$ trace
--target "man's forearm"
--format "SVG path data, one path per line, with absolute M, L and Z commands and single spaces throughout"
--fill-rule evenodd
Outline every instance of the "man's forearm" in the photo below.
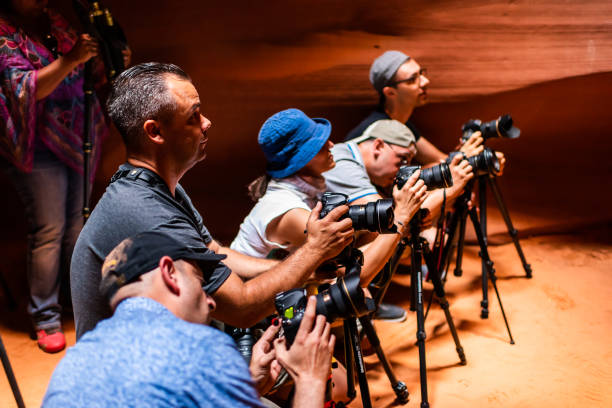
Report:
M 435 164 L 442 160 L 446 159 L 447 155 L 441 151 L 430 142 L 426 139 L 424 137 L 420 137 L 416 142 L 417 152 L 415 159 L 423 165 Z
M 306 408 L 323 407 L 325 402 L 324 400 L 326 383 L 318 380 L 312 379 L 314 380 L 297 380 L 295 387 L 295 393 L 292 408 Z
M 428 196 L 423 203 L 422 208 L 428 209 L 432 218 L 435 219 L 440 215 L 442 204 L 444 200 L 444 189 L 437 189 L 430 192 Z
M 377 238 L 369 244 L 363 249 L 364 259 L 364 263 L 362 267 L 360 278 L 360 285 L 365 286 L 371 282 L 372 280 L 384 266 L 392 255 L 396 248 L 400 240 L 400 234 L 379 234 Z
M 286 259 L 267 271 L 245 282 L 240 281 L 236 276 L 230 276 L 214 295 L 217 307 L 213 313 L 214 317 L 229 324 L 240 327 L 247 327 L 251 326 L 270 314 L 274 312 L 274 298 L 277 293 L 302 286 L 311 273 L 318 268 L 323 261 L 322 257 L 323 251 L 305 244 Z
M 230 269 L 243 279 L 248 280 L 253 278 L 269 270 L 280 263 L 278 260 L 267 259 L 263 258 L 257 258 L 240 253 L 228 247 L 219 246 L 216 252 L 220 254 L 224 254 L 228 257 L 223 261 Z

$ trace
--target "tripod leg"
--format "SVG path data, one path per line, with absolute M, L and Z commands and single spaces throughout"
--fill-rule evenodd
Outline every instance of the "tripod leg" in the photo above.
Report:
M 438 273 L 434 273 L 432 276 L 432 281 L 434 288 L 434 293 L 435 293 L 439 303 L 445 314 L 446 320 L 449 326 L 456 348 L 458 355 L 460 359 L 461 365 L 466 365 L 467 363 L 465 355 L 463 348 L 460 343 L 454 322 L 451 315 L 449 307 L 449 303 L 446 298 L 445 293 L 440 277 Z
M 371 322 L 371 318 L 368 316 L 364 316 L 359 319 L 370 344 L 374 349 L 380 362 L 383 366 L 383 368 L 391 384 L 392 388 L 396 395 L 397 401 L 401 404 L 406 404 L 409 400 L 409 394 L 405 383 L 397 380 L 383 351 L 377 334 Z
M 18 385 L 11 366 L 1 337 L 0 338 L 0 359 L 2 362 L 8 380 L 13 394 L 18 407 L 23 408 L 25 407 Z
M 422 290 L 422 274 L 421 265 L 423 250 L 423 241 L 418 235 L 418 226 L 411 231 L 412 238 L 411 281 L 410 285 L 413 290 L 411 300 L 411 310 L 416 310 L 417 320 L 417 342 L 419 353 L 420 379 L 421 391 L 421 408 L 429 408 L 427 392 L 427 380 L 425 350 L 425 341 L 426 335 L 424 327 L 423 301 Z
M 356 319 L 353 318 L 345 320 L 345 334 L 348 326 L 348 331 L 351 338 L 354 361 L 359 383 L 363 407 L 368 408 L 372 407 L 370 395 L 367 381 L 364 361 L 358 332 L 356 324 Z
M 349 326 L 345 320 L 343 324 L 344 334 L 344 343 L 345 363 L 347 375 L 347 396 L 351 401 L 356 397 L 355 383 L 353 355 L 353 341 Z
M 514 342 L 509 326 L 499 293 L 496 283 L 496 279 L 495 272 L 493 267 L 493 263 L 490 259 L 488 252 L 487 245 L 481 230 L 476 212 L 473 208 L 468 213 L 473 224 L 477 237 L 480 247 L 480 251 L 481 255 L 487 266 L 488 270 L 488 275 L 492 285 L 495 291 L 498 301 L 503 317 L 510 339 L 510 343 L 514 345 Z
M 518 238 L 518 231 L 514 227 L 510 218 L 509 213 L 501 195 L 495 176 L 491 175 L 489 178 L 489 184 L 496 200 L 499 208 L 507 227 L 508 232 L 512 239 L 525 271 L 527 278 L 532 278 L 532 270 L 530 264 L 528 263 L 520 245 Z
M 486 193 L 486 175 L 478 177 L 479 195 L 480 225 L 485 246 L 488 246 L 487 235 L 487 208 L 486 204 L 487 200 Z M 483 297 L 481 303 L 481 318 L 484 319 L 488 318 L 489 311 L 488 308 L 488 267 L 484 258 L 481 254 L 481 273 L 482 291 Z
M 460 215 L 459 228 L 459 236 L 457 246 L 457 251 L 454 275 L 458 277 L 462 276 L 462 259 L 464 244 L 465 235 L 466 221 L 467 214 L 464 209 Z

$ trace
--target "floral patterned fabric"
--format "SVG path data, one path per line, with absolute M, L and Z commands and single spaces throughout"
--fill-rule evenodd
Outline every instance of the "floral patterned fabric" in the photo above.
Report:
M 55 60 L 53 54 L 41 44 L 30 38 L 20 29 L 15 27 L 8 21 L 0 17 L 0 153 L 19 169 L 27 173 L 32 169 L 35 148 L 47 148 L 63 162 L 81 174 L 83 170 L 83 155 L 82 142 L 84 130 L 84 118 L 83 63 L 69 74 L 50 95 L 36 102 L 36 85 L 37 71 Z M 98 100 L 94 98 L 91 126 L 92 152 L 92 179 L 99 160 L 101 142 L 108 132 L 104 116 Z M 77 34 L 60 15 L 52 11 L 48 11 L 51 24 L 51 34 L 58 40 L 58 51 L 63 54 L 69 52 L 77 41 Z

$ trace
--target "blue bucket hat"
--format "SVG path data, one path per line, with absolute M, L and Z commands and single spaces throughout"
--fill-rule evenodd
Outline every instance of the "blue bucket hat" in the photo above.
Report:
M 267 172 L 271 177 L 280 178 L 289 176 L 300 170 L 318 153 L 328 140 L 331 132 L 331 125 L 329 121 L 323 118 L 310 118 L 300 110 L 292 108 L 276 113 L 265 121 L 259 132 L 258 142 L 267 160 Z

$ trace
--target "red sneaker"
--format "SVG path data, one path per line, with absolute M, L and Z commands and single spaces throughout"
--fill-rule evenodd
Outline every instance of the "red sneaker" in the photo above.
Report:
M 48 353 L 55 353 L 61 351 L 65 348 L 66 343 L 64 334 L 61 328 L 55 328 L 53 329 L 41 329 L 36 332 L 37 338 L 37 343 L 39 348 Z

